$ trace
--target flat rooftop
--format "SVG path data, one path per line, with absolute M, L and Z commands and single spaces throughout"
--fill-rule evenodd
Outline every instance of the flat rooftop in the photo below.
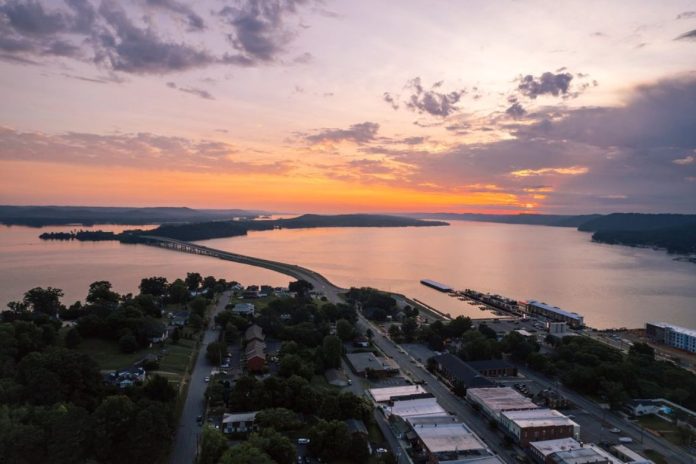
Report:
M 501 412 L 501 416 L 506 418 L 521 428 L 558 426 L 572 426 L 576 427 L 579 425 L 563 414 L 556 410 L 548 409 L 537 409 L 533 410 L 528 410 L 506 411 Z
M 422 279 L 420 282 L 425 285 L 435 288 L 441 291 L 447 292 L 452 291 L 452 287 L 430 279 Z
M 535 306 L 554 313 L 568 317 L 574 319 L 580 320 L 583 318 L 580 314 L 573 312 L 567 311 L 557 307 L 541 302 L 534 300 L 528 302 L 529 305 Z
M 429 393 L 420 385 L 403 385 L 405 386 L 400 386 L 369 389 L 369 392 L 375 402 L 387 402 L 394 398 L 414 395 L 425 394 Z
M 435 398 L 424 398 L 420 399 L 416 399 L 403 401 L 395 401 L 393 406 L 389 409 L 392 414 L 399 416 L 405 419 L 414 416 L 447 416 L 448 414 L 437 402 Z
M 648 324 L 655 326 L 663 328 L 667 328 L 675 332 L 681 333 L 689 336 L 696 337 L 696 330 L 683 327 L 664 322 L 651 322 Z
M 431 453 L 450 452 L 463 452 L 479 450 L 485 450 L 486 446 L 464 423 L 450 423 L 448 424 L 420 424 L 413 428 L 415 432 Z
M 346 356 L 350 363 L 357 372 L 363 372 L 369 369 L 381 371 L 382 370 L 398 370 L 398 366 L 390 358 L 378 357 L 371 352 L 364 352 L 362 353 L 348 353 Z
M 471 388 L 467 390 L 467 397 L 484 405 L 489 409 L 497 413 L 504 411 L 537 409 L 540 407 L 524 396 L 512 388 L 508 387 L 495 387 L 493 388 Z
M 543 456 L 544 458 L 549 455 L 557 452 L 571 450 L 581 448 L 582 446 L 579 442 L 572 438 L 561 438 L 563 439 L 548 440 L 544 441 L 532 442 L 529 445 Z

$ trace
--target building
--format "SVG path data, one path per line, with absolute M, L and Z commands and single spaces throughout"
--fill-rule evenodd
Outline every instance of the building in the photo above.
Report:
M 692 353 L 696 353 L 696 330 L 686 328 L 663 322 L 652 322 L 646 324 L 646 333 L 647 337 L 654 341 L 676 348 L 684 350 Z
M 626 412 L 633 416 L 639 416 L 652 414 L 656 414 L 660 412 L 663 406 L 662 402 L 658 400 L 652 399 L 635 399 L 629 401 L 625 404 L 624 408 Z
M 396 374 L 399 372 L 399 367 L 392 359 L 384 357 L 377 357 L 373 352 L 366 352 L 362 353 L 349 353 L 345 355 L 351 367 L 356 374 L 367 377 L 384 377 Z
M 486 360 L 482 361 L 469 361 L 464 363 L 485 377 L 516 377 L 518 373 L 517 368 L 506 361 L 502 360 Z
M 634 451 L 630 449 L 623 445 L 617 445 L 612 447 L 612 450 L 615 455 L 625 463 L 634 464 L 654 464 L 654 462 L 646 458 Z
M 226 434 L 246 434 L 254 431 L 254 425 L 257 412 L 247 412 L 243 413 L 233 413 L 235 414 L 226 413 L 223 415 L 222 424 L 222 431 Z
M 367 438 L 368 434 L 367 428 L 365 424 L 362 420 L 354 419 L 348 419 L 344 421 L 347 427 L 350 434 L 353 435 L 359 435 Z
M 495 384 L 486 378 L 476 370 L 456 356 L 450 353 L 439 355 L 433 357 L 436 369 L 442 375 L 454 386 L 460 386 L 466 389 L 471 388 L 478 388 L 493 387 Z
M 432 397 L 432 394 L 428 393 L 421 385 L 404 385 L 402 386 L 377 388 L 369 389 L 368 392 L 369 395 L 375 403 L 390 403 L 395 401 L 428 397 Z
M 104 375 L 104 381 L 109 384 L 122 388 L 126 388 L 137 384 L 141 384 L 146 381 L 147 373 L 143 367 L 133 366 L 127 368 L 109 373 Z
M 259 372 L 264 370 L 266 366 L 266 355 L 265 350 L 266 346 L 264 342 L 255 339 L 247 343 L 245 350 L 246 367 L 249 372 Z
M 529 443 L 529 447 L 527 451 L 533 461 L 539 464 L 550 464 L 552 455 L 558 452 L 578 449 L 582 448 L 582 444 L 573 438 L 569 437 L 554 440 L 534 441 Z
M 427 463 L 432 464 L 463 460 L 492 455 L 489 450 L 479 437 L 474 434 L 465 424 L 457 422 L 421 422 L 417 421 L 412 425 L 413 431 L 411 442 L 412 448 L 416 457 L 424 457 Z
M 245 340 L 247 343 L 253 340 L 257 340 L 262 342 L 265 340 L 265 336 L 261 327 L 255 324 L 254 324 L 245 330 Z
M 424 285 L 432 288 L 442 292 L 450 292 L 454 290 L 449 286 L 439 282 L 428 279 L 424 279 L 419 282 Z
M 575 438 L 579 438 L 580 426 L 569 418 L 556 410 L 548 409 L 534 409 L 530 410 L 514 410 L 502 411 L 500 414 L 500 425 L 504 432 L 513 438 L 520 446 L 525 447 L 532 441 L 540 441 L 571 437 Z
M 189 319 L 189 315 L 190 315 L 188 311 L 178 311 L 170 314 L 170 325 L 177 327 L 183 327 L 188 324 Z
M 233 313 L 246 316 L 253 316 L 255 312 L 255 305 L 251 303 L 238 303 L 234 305 L 232 311 Z
M 567 326 L 566 322 L 561 322 L 549 321 L 546 325 L 547 333 L 554 335 L 558 335 L 563 334 L 567 332 Z
M 363 335 L 360 334 L 353 338 L 353 346 L 355 347 L 364 348 L 368 348 L 370 343 L 368 339 L 368 338 Z
M 391 407 L 385 406 L 384 410 L 390 414 L 400 417 L 405 420 L 412 417 L 439 416 L 447 416 L 448 414 L 439 404 L 433 396 L 429 398 L 423 398 L 398 401 L 394 401 Z
M 528 398 L 522 395 L 510 387 L 502 387 L 498 388 L 481 388 L 469 389 L 466 396 L 467 400 L 489 417 L 499 421 L 501 412 L 539 409 L 539 406 L 534 403 Z
M 540 315 L 552 321 L 565 322 L 571 327 L 576 328 L 584 326 L 584 318 L 579 314 L 563 310 L 559 308 L 534 300 L 527 302 L 526 309 L 529 314 L 535 314 Z

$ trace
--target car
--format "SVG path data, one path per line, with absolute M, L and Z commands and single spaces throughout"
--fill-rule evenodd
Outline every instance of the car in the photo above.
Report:
M 619 437 L 618 440 L 621 443 L 626 443 L 624 444 L 632 443 L 633 441 L 633 439 L 629 437 Z
M 348 379 L 347 381 L 348 385 L 352 385 L 352 379 Z
M 210 377 L 208 376 L 207 375 L 204 379 L 204 380 L 207 384 L 210 380 Z
M 308 438 L 298 438 L 297 443 L 300 444 L 308 444 L 310 443 L 310 439 Z
M 200 426 L 203 422 L 203 417 L 202 415 L 198 415 L 196 419 L 196 421 Z
M 375 450 L 376 454 L 380 455 L 388 452 L 387 451 L 385 448 L 378 448 Z
M 609 430 L 611 433 L 615 433 L 616 434 L 621 433 L 621 430 L 618 428 L 613 428 Z

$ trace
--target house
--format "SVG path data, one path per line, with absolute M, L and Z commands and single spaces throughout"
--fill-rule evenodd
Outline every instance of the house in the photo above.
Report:
M 261 327 L 255 324 L 254 324 L 245 330 L 245 341 L 248 343 L 253 340 L 257 340 L 262 342 L 265 340 L 265 336 Z
M 104 379 L 106 383 L 122 388 L 126 388 L 132 386 L 143 383 L 146 379 L 147 375 L 145 369 L 142 367 L 132 366 L 127 368 L 109 373 L 105 375 Z
M 516 377 L 518 373 L 517 368 L 506 361 L 502 360 L 485 360 L 481 361 L 469 361 L 464 363 L 485 377 Z
M 633 416 L 639 416 L 653 414 L 657 414 L 661 410 L 663 406 L 662 402 L 658 400 L 646 399 L 635 399 L 627 402 L 624 408 L 626 412 Z
M 245 412 L 243 413 L 233 413 L 235 414 L 226 413 L 223 415 L 222 424 L 222 431 L 226 434 L 246 434 L 255 430 L 255 418 L 258 412 Z
M 367 348 L 369 347 L 369 340 L 363 335 L 360 334 L 353 338 L 353 345 L 354 347 Z
M 264 342 L 254 339 L 247 344 L 245 351 L 246 367 L 249 372 L 259 372 L 264 370 L 266 366 L 266 356 L 265 349 L 266 347 Z
M 167 327 L 161 324 L 161 326 L 151 332 L 148 337 L 148 341 L 151 343 L 163 343 L 167 339 L 169 335 L 169 331 Z
M 249 316 L 249 315 L 253 316 L 255 312 L 255 305 L 251 303 L 238 303 L 233 307 L 232 311 L 233 313 L 245 316 Z
M 437 371 L 441 374 L 454 386 L 460 386 L 466 389 L 471 388 L 476 388 L 493 387 L 495 384 L 489 380 L 458 357 L 450 353 L 446 353 L 432 358 L 434 361 Z
M 170 325 L 177 327 L 183 327 L 187 325 L 189 320 L 189 311 L 179 311 L 171 313 L 170 320 Z

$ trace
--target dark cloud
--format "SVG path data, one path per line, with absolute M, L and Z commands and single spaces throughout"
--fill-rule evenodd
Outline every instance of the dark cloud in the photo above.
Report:
M 561 72 L 555 73 L 549 72 L 545 72 L 537 77 L 530 75 L 520 77 L 517 91 L 528 98 L 535 99 L 539 96 L 548 95 L 566 97 L 570 96 L 569 90 L 573 75 L 568 72 Z
M 182 87 L 178 86 L 175 82 L 166 82 L 167 87 L 178 90 L 182 92 L 190 94 L 198 97 L 204 99 L 210 100 L 214 100 L 214 97 L 206 90 L 197 88 L 189 87 Z
M 396 111 L 399 107 L 398 101 L 398 97 L 396 97 L 392 96 L 389 92 L 385 92 L 383 95 L 383 100 L 389 104 Z
M 459 110 L 456 104 L 467 91 L 465 89 L 444 93 L 437 90 L 443 85 L 442 81 L 434 83 L 427 91 L 423 86 L 419 77 L 417 77 L 408 82 L 407 87 L 412 93 L 405 102 L 406 107 L 418 113 L 427 113 L 434 116 L 442 117 L 446 117 Z
M 105 166 L 120 166 L 144 169 L 209 172 L 240 172 L 285 173 L 291 169 L 290 163 L 252 162 L 244 160 L 238 149 L 229 144 L 212 140 L 198 140 L 147 133 L 106 135 L 86 133 L 69 133 L 54 135 L 38 133 L 25 133 L 0 127 L 0 160 L 15 160 L 37 162 L 66 163 Z
M 696 29 L 694 29 L 679 36 L 674 39 L 676 40 L 696 40 Z
M 189 26 L 189 33 L 206 29 L 206 23 L 190 4 L 182 0 L 141 0 L 126 11 L 122 3 L 114 1 L 65 0 L 59 4 L 36 0 L 7 0 L 0 4 L 0 59 L 17 63 L 37 62 L 44 57 L 66 57 L 97 64 L 104 69 L 135 74 L 162 74 L 189 70 L 216 64 L 246 66 L 275 62 L 289 64 L 311 62 L 312 56 L 308 53 L 302 53 L 289 62 L 283 62 L 280 58 L 298 30 L 291 25 L 288 18 L 298 15 L 299 6 L 311 0 L 241 0 L 214 13 L 223 18 L 226 26 L 232 29 L 224 32 L 234 49 L 234 53 L 214 54 L 200 45 L 198 39 L 193 44 L 186 33 L 174 39 L 168 38 L 158 26 L 157 12 L 183 18 Z
M 274 62 L 285 50 L 288 42 L 296 35 L 299 24 L 289 25 L 289 18 L 297 15 L 298 7 L 308 1 L 302 0 L 242 0 L 234 6 L 226 6 L 219 11 L 219 15 L 231 29 L 228 39 L 238 53 L 226 56 L 226 61 L 246 65 Z
M 508 101 L 511 105 L 506 109 L 505 113 L 513 119 L 517 119 L 523 117 L 527 112 L 520 102 L 518 101 L 516 97 L 512 96 L 508 97 Z
M 316 133 L 311 135 L 305 135 L 304 138 L 308 143 L 334 142 L 349 141 L 360 144 L 374 140 L 379 129 L 379 124 L 372 122 L 364 122 L 352 125 L 347 129 L 323 129 Z
M 184 17 L 191 31 L 201 31 L 205 29 L 205 24 L 203 18 L 196 13 L 190 6 L 175 0 L 146 0 L 148 5 L 159 8 Z
M 686 11 L 677 15 L 676 19 L 679 20 L 683 19 L 687 19 L 696 18 L 696 11 Z

